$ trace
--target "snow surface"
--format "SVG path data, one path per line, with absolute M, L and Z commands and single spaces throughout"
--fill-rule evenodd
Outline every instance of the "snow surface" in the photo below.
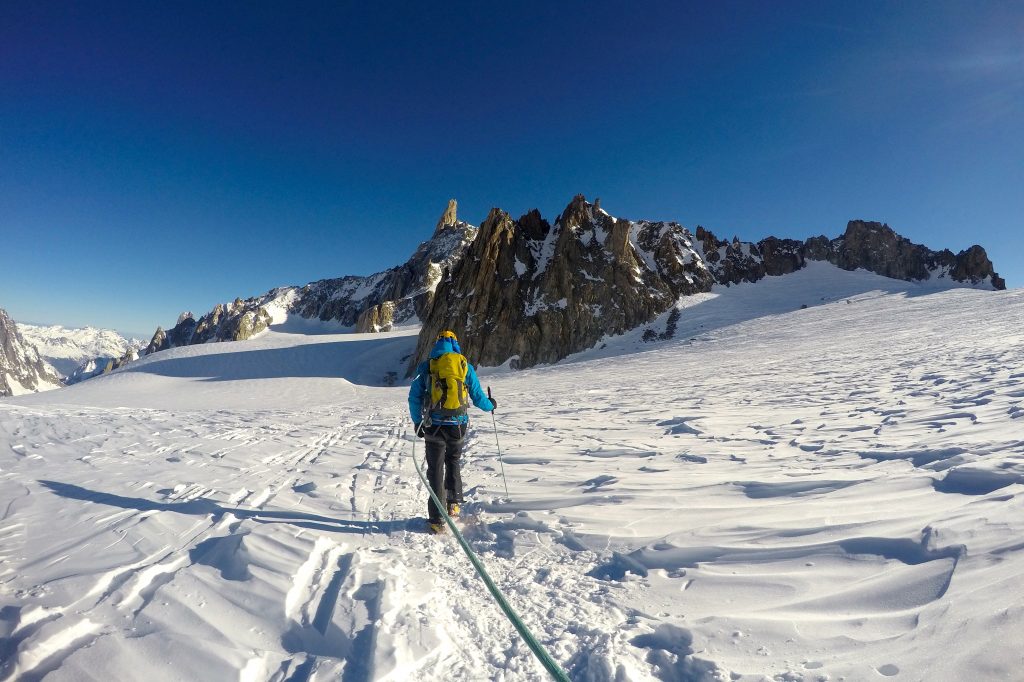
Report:
M 643 344 L 640 329 L 551 367 L 481 370 L 501 404 L 496 419 L 511 498 L 505 498 L 490 417 L 477 411 L 464 469 L 467 492 L 464 532 L 520 615 L 574 680 L 1020 680 L 1024 615 L 1024 291 L 991 292 L 918 286 L 823 265 L 686 300 L 674 339 Z M 0 680 L 540 680 L 546 678 L 451 538 L 424 535 L 425 494 L 415 474 L 405 388 L 382 385 L 415 348 L 415 331 L 358 336 L 284 325 L 248 342 L 175 348 L 60 392 L 0 400 Z

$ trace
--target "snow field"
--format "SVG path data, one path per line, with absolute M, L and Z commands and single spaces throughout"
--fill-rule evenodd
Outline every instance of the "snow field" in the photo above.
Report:
M 501 404 L 496 418 L 511 498 L 505 499 L 489 416 L 477 412 L 466 459 L 464 533 L 523 619 L 574 680 L 997 680 L 1018 678 L 1024 634 L 1024 421 L 1024 294 L 926 288 L 824 267 L 688 300 L 673 340 L 642 344 L 639 330 L 559 364 L 519 372 L 481 371 Z M 195 680 L 543 680 L 545 675 L 497 607 L 452 538 L 422 533 L 426 496 L 414 470 L 404 387 L 380 386 L 415 346 L 414 330 L 380 335 L 290 333 L 279 328 L 254 341 L 174 349 L 68 390 L 0 401 L 0 679 L 35 680 Z

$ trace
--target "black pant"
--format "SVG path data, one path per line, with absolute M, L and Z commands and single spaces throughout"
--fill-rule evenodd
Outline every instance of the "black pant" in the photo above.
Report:
M 462 503 L 463 499 L 463 489 L 461 475 L 461 457 L 467 426 L 463 425 L 437 425 L 425 428 L 424 434 L 427 463 L 427 478 L 435 494 L 443 505 L 452 502 Z M 428 499 L 428 519 L 432 522 L 440 522 L 442 518 L 432 499 Z

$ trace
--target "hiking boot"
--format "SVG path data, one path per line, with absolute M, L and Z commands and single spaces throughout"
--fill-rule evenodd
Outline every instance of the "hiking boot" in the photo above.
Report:
M 449 502 L 447 505 L 447 512 L 449 516 L 454 518 L 458 516 L 460 512 L 460 507 L 459 503 L 453 502 Z
M 428 531 L 434 534 L 439 534 L 444 532 L 445 528 L 444 522 L 440 521 L 435 522 L 430 520 L 428 523 Z

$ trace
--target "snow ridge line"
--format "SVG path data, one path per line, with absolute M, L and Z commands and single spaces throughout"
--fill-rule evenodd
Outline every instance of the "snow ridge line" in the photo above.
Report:
M 482 562 L 473 551 L 453 521 L 429 484 L 416 457 L 415 450 L 414 440 L 412 458 L 418 474 L 437 508 L 491 594 L 509 620 L 522 637 L 526 644 L 553 679 L 559 682 L 571 682 L 566 673 L 543 647 L 514 610 L 487 572 Z

